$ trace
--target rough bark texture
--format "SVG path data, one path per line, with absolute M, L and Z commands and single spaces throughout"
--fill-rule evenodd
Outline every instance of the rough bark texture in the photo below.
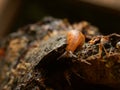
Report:
M 91 89 L 120 89 L 120 48 L 120 35 L 116 34 L 112 34 L 105 36 L 101 34 L 100 33 L 98 29 L 94 26 L 90 25 L 90 23 L 83 21 L 79 23 L 73 24 L 71 25 L 65 18 L 64 20 L 56 19 L 50 17 L 46 17 L 48 18 L 45 18 L 41 21 L 35 24 L 32 24 L 20 29 L 16 32 L 11 34 L 7 37 L 6 37 L 4 41 L 1 42 L 0 55 L 0 66 L 3 68 L 0 68 L 0 80 L 1 78 L 0 85 L 0 89 L 3 90 L 70 90 Z M 85 36 L 86 41 L 81 49 L 79 46 L 73 54 L 77 56 L 77 58 L 73 57 L 61 57 L 65 51 L 67 44 L 66 38 L 66 34 L 69 30 L 73 30 L 74 29 L 81 30 L 81 31 Z M 107 36 L 107 40 L 105 42 L 104 40 Z M 100 50 L 102 51 L 100 55 Z

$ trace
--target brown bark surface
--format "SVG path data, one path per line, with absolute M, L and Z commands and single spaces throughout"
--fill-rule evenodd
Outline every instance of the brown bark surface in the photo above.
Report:
M 116 34 L 112 34 L 104 36 L 99 31 L 96 27 L 85 21 L 83 21 L 79 23 L 71 24 L 65 19 L 64 20 L 52 18 L 53 17 L 49 17 L 45 18 L 39 22 L 34 24 L 28 25 L 26 27 L 20 28 L 17 32 L 11 33 L 7 38 L 6 36 L 5 40 L 0 43 L 0 66 L 3 68 L 0 68 L 0 80 L 1 78 L 0 85 L 0 89 L 3 90 L 68 90 L 93 89 L 120 89 L 119 85 L 120 83 L 120 35 Z M 66 39 L 67 37 L 66 35 L 69 30 L 74 30 L 72 29 L 79 30 L 85 35 L 85 42 L 81 49 L 79 47 L 72 53 L 78 57 L 74 58 L 76 57 L 64 57 L 66 56 L 61 57 L 64 53 L 66 51 L 66 47 L 68 44 Z

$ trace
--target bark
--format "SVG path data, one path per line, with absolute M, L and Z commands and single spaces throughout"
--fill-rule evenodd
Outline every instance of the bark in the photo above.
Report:
M 102 35 L 96 27 L 87 22 L 83 21 L 79 23 L 73 24 L 71 25 L 65 18 L 64 20 L 56 19 L 49 17 L 48 17 L 37 23 L 33 24 L 32 24 L 20 29 L 16 32 L 11 34 L 7 37 L 6 37 L 5 41 L 1 42 L 1 50 L 2 54 L 0 54 L 1 59 L 0 63 L 2 68 L 0 73 L 0 77 L 3 82 L 0 82 L 1 84 L 0 90 L 5 90 L 59 90 L 69 90 L 90 89 L 88 88 L 95 89 L 99 88 L 102 89 L 119 89 L 120 79 L 120 71 L 119 73 L 120 65 L 120 47 L 119 43 L 120 39 L 120 35 L 116 34 L 111 34 L 106 36 Z M 71 29 L 76 29 L 81 30 L 81 31 L 85 36 L 86 40 L 82 48 L 79 48 L 79 46 L 73 54 L 77 56 L 77 58 L 73 57 L 67 57 L 65 56 L 61 57 L 66 51 L 67 42 L 66 38 L 67 38 L 66 34 L 69 30 L 73 30 Z M 107 41 L 103 42 L 104 38 L 104 37 L 108 37 Z M 99 55 L 100 50 L 103 51 Z M 104 46 L 100 47 L 101 43 Z M 91 42 L 95 42 L 93 43 L 91 45 Z

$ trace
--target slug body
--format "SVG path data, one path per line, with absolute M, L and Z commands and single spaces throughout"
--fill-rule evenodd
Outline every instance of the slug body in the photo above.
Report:
M 71 51 L 73 53 L 77 48 L 78 47 L 82 47 L 85 41 L 85 38 L 83 34 L 81 34 L 83 33 L 77 30 L 72 30 L 68 32 L 67 35 L 67 44 L 68 44 L 66 48 L 66 51 L 69 51 L 67 52 Z
M 77 30 L 71 30 L 67 32 L 67 44 L 68 44 L 66 48 L 66 51 L 57 59 L 60 59 L 62 57 L 72 57 L 77 58 L 76 55 L 73 54 L 75 50 L 79 47 L 80 49 L 82 47 L 85 41 L 85 37 L 82 33 L 81 31 Z
M 82 33 L 81 31 L 77 30 L 70 30 L 67 34 L 67 44 L 69 45 L 67 45 L 65 53 L 60 57 L 64 57 L 62 56 L 67 57 L 73 57 L 77 58 L 77 56 L 73 54 L 75 50 L 79 47 L 80 49 L 82 47 L 85 41 L 85 37 Z

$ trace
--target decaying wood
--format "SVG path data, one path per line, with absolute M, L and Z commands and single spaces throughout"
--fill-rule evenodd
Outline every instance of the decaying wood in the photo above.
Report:
M 1 69 L 0 75 L 4 75 L 5 76 L 0 76 L 1 81 L 2 80 L 0 89 L 3 90 L 38 90 L 72 90 L 87 89 L 91 88 L 95 89 L 99 88 L 103 89 L 107 88 L 108 89 L 119 89 L 120 79 L 120 42 L 120 35 L 116 34 L 112 34 L 105 36 L 101 34 L 100 33 L 97 28 L 91 25 L 87 22 L 82 22 L 71 25 L 67 20 L 63 20 L 51 18 L 49 17 L 35 24 L 29 25 L 24 28 L 19 29 L 18 32 L 13 33 L 7 37 L 5 41 L 1 43 L 1 48 L 5 48 L 3 49 L 5 50 L 1 49 L 2 54 L 0 54 L 1 60 L 0 62 L 3 69 Z M 73 30 L 71 29 L 76 29 L 81 30 L 81 31 L 85 36 L 86 41 L 83 46 L 82 48 L 77 48 L 75 52 L 73 54 L 77 56 L 77 58 L 73 57 L 61 57 L 59 60 L 58 58 L 65 52 L 67 44 L 66 38 L 67 38 L 66 34 L 69 30 Z M 107 37 L 108 39 L 107 40 L 103 42 L 103 37 Z M 101 57 L 98 56 L 100 51 L 101 48 Z M 5 54 L 5 56 L 3 56 L 3 51 Z M 91 45 L 91 41 L 92 39 L 92 43 Z

